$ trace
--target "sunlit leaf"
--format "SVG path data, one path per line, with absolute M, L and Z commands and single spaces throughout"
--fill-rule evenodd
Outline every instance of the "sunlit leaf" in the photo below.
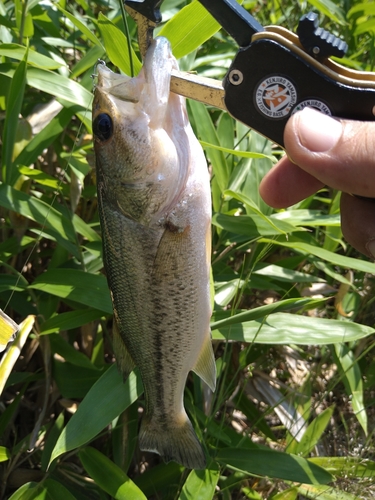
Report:
M 373 328 L 352 322 L 297 315 L 285 313 L 275 313 L 258 320 L 244 322 L 222 327 L 217 327 L 213 326 L 212 337 L 216 340 L 225 340 L 271 344 L 324 345 L 351 341 L 367 337 L 375 332 Z
M 145 495 L 123 471 L 108 458 L 97 450 L 91 447 L 86 447 L 79 452 L 79 457 L 85 469 L 94 481 L 105 491 L 117 500 L 147 500 Z
M 166 37 L 170 41 L 174 56 L 178 59 L 198 48 L 202 44 L 217 32 L 220 28 L 219 24 L 198 1 L 194 1 L 179 11 L 160 31 L 157 35 Z
M 179 498 L 179 500 L 211 500 L 214 496 L 216 486 L 220 476 L 220 468 L 213 461 L 205 470 L 192 470 L 186 480 L 182 488 Z
M 105 48 L 109 58 L 113 64 L 123 71 L 126 75 L 131 76 L 132 74 L 132 68 L 127 47 L 128 49 L 128 42 L 126 37 L 122 31 L 100 12 L 98 21 L 100 30 L 103 37 Z M 141 63 L 132 48 L 131 50 L 131 55 L 134 72 L 136 76 L 141 68 Z
M 111 366 L 93 386 L 79 406 L 77 411 L 69 421 L 67 425 L 63 430 L 52 453 L 50 463 L 60 455 L 89 442 L 92 439 L 141 395 L 143 390 L 140 378 L 133 372 L 124 384 L 122 378 L 115 365 Z

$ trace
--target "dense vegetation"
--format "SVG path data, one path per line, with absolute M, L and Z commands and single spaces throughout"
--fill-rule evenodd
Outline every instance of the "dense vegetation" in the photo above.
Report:
M 373 437 L 375 418 L 374 265 L 344 242 L 340 228 L 339 193 L 326 189 L 287 210 L 271 210 L 258 196 L 259 181 L 283 152 L 225 113 L 189 100 L 191 123 L 203 144 L 212 173 L 213 219 L 213 284 L 215 295 L 212 333 L 218 373 L 218 389 L 211 397 L 194 374 L 188 381 L 184 401 L 197 432 L 212 460 L 205 471 L 187 471 L 175 463 L 163 464 L 157 455 L 140 452 L 137 446 L 138 423 L 142 408 L 142 385 L 134 372 L 124 386 L 116 368 L 111 344 L 112 310 L 103 267 L 92 152 L 91 107 L 94 65 L 100 57 L 130 75 L 131 70 L 123 16 L 117 0 L 0 1 L 0 43 L 1 172 L 0 195 L 1 238 L 0 243 L 0 308 L 21 326 L 17 341 L 4 353 L 0 369 L 0 497 L 16 499 L 202 499 L 336 499 L 373 498 L 375 470 Z M 301 15 L 311 9 L 320 13 L 321 25 L 346 39 L 350 48 L 344 62 L 353 69 L 374 70 L 375 1 L 337 0 L 277 0 L 266 2 L 255 0 L 242 3 L 262 24 L 280 24 L 294 31 Z M 221 80 L 236 51 L 236 45 L 196 1 L 165 0 L 161 33 L 168 37 L 183 69 Z M 135 72 L 140 68 L 135 23 L 127 18 Z

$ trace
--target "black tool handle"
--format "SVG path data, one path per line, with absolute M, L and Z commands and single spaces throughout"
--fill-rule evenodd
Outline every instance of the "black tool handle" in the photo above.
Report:
M 124 0 L 124 4 L 153 22 L 157 24 L 160 23 L 162 18 L 160 10 L 160 6 L 163 0 L 148 0 L 138 1 L 128 0 Z
M 252 16 L 235 0 L 199 0 L 200 2 L 211 14 L 227 32 L 238 44 L 241 47 L 246 47 L 251 43 L 251 39 L 254 34 L 264 30 L 263 26 Z
M 281 146 L 284 146 L 283 133 L 287 122 L 292 113 L 306 106 L 313 107 L 329 115 L 345 118 L 370 121 L 374 121 L 375 99 L 375 81 L 367 87 L 362 88 L 353 80 L 343 83 L 330 76 L 328 72 L 313 65 L 307 59 L 274 40 L 262 38 L 255 41 L 249 46 L 239 50 L 224 80 L 225 104 L 231 115 Z

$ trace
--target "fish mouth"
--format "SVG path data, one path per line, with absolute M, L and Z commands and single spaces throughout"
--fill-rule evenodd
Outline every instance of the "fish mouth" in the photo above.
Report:
M 122 101 L 133 103 L 138 103 L 139 101 L 143 86 L 142 84 L 144 79 L 141 74 L 133 78 L 123 74 L 119 74 L 112 72 L 104 63 L 97 65 L 97 78 L 98 78 L 96 87 L 99 91 L 112 96 Z

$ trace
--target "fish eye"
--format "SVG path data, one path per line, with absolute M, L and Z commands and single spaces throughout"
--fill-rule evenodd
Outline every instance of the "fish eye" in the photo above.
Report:
M 93 123 L 93 130 L 94 134 L 98 139 L 102 141 L 106 141 L 110 139 L 113 133 L 113 123 L 111 117 L 105 113 L 100 113 L 95 119 Z

